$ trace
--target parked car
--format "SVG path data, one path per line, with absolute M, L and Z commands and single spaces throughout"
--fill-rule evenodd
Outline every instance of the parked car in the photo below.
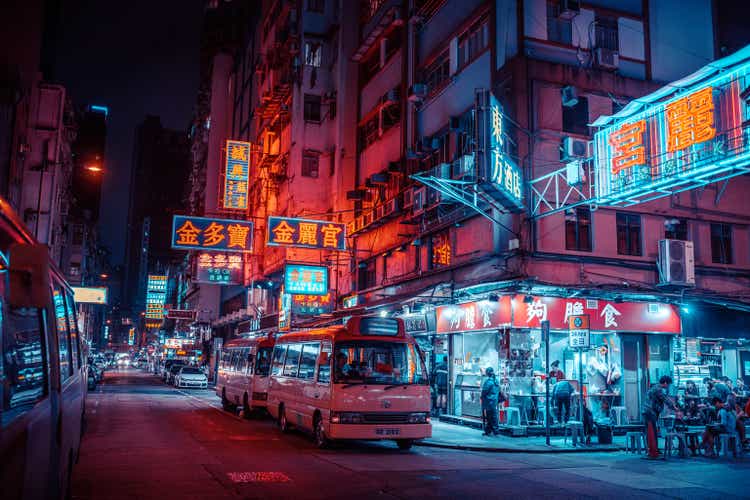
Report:
M 183 366 L 175 376 L 175 387 L 190 387 L 207 388 L 208 380 L 204 372 L 197 367 L 187 366 Z
M 179 360 L 167 360 L 161 365 L 160 369 L 160 373 L 162 377 L 165 382 L 167 381 L 168 372 L 171 366 L 174 364 L 179 362 Z
M 91 366 L 89 366 L 88 369 L 87 382 L 87 386 L 89 391 L 95 390 L 97 385 L 97 380 L 95 372 L 95 369 Z
M 166 382 L 169 384 L 174 384 L 175 378 L 182 368 L 183 368 L 184 364 L 180 363 L 173 363 L 170 367 L 167 372 L 167 377 Z

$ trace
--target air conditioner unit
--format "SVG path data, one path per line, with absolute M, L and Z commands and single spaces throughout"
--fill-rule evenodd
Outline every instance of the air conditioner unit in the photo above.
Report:
M 577 16 L 580 12 L 580 0 L 560 0 L 559 5 L 559 9 L 558 18 L 561 19 L 570 20 Z
M 586 140 L 568 136 L 564 136 L 560 148 L 560 160 L 563 162 L 568 162 L 575 159 L 588 159 L 591 155 L 591 142 Z
M 412 207 L 414 215 L 418 215 L 424 212 L 426 201 L 426 191 L 427 191 L 425 187 L 420 187 L 418 188 L 413 188 L 413 200 Z
M 573 186 L 581 184 L 585 181 L 584 169 L 580 160 L 575 160 L 566 164 L 566 181 L 568 185 Z
M 373 211 L 373 221 L 377 221 L 383 218 L 384 216 L 384 205 L 380 204 L 381 205 L 376 206 Z
M 386 202 L 383 206 L 383 217 L 388 217 L 393 216 L 399 213 L 399 207 L 398 198 L 392 198 Z
M 619 68 L 619 52 L 609 49 L 600 47 L 595 49 L 595 62 L 598 67 L 606 69 L 611 69 L 613 70 Z
M 441 203 L 442 198 L 442 194 L 438 191 L 434 189 L 428 189 L 427 191 L 426 202 L 425 207 L 432 207 L 437 205 Z
M 427 85 L 420 83 L 415 83 L 410 87 L 409 92 L 408 100 L 411 102 L 421 102 L 426 97 L 428 92 Z
M 440 163 L 432 169 L 434 176 L 441 179 L 451 179 L 451 163 Z
M 407 188 L 403 193 L 403 200 L 402 205 L 405 210 L 412 207 L 414 203 L 414 190 L 417 188 Z
M 577 92 L 574 86 L 567 85 L 561 88 L 561 95 L 562 105 L 565 107 L 573 107 L 577 105 L 578 101 Z
M 365 225 L 364 222 L 364 216 L 360 216 L 355 218 L 355 225 L 356 231 L 359 231 L 363 229 Z
M 694 246 L 692 241 L 686 241 L 670 239 L 659 240 L 659 249 L 658 266 L 660 278 L 660 284 L 667 285 L 695 286 L 694 254 Z

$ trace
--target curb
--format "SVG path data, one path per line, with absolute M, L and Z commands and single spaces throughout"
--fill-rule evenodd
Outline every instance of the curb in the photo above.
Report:
M 457 445 L 434 441 L 415 441 L 413 445 L 418 446 L 446 449 L 452 449 L 464 451 L 474 451 L 479 452 L 502 453 L 536 454 L 571 453 L 593 453 L 604 452 L 609 453 L 623 451 L 621 447 L 615 446 L 604 448 L 560 448 L 540 449 L 524 449 L 496 447 L 486 447 L 467 445 Z

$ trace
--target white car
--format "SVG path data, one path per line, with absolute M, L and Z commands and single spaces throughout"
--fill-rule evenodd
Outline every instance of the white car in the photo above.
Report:
M 196 388 L 207 388 L 208 382 L 206 375 L 198 367 L 184 366 L 180 370 L 175 377 L 175 387 Z

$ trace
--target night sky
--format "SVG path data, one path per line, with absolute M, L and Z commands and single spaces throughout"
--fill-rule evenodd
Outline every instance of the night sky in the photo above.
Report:
M 133 136 L 135 127 L 149 114 L 160 116 L 164 127 L 187 131 L 196 97 L 198 84 L 200 38 L 203 4 L 202 0 L 131 0 L 126 2 L 83 0 L 62 0 L 58 45 L 54 78 L 67 87 L 77 108 L 95 104 L 109 106 L 107 149 L 100 224 L 101 243 L 112 250 L 112 265 L 123 263 Z

